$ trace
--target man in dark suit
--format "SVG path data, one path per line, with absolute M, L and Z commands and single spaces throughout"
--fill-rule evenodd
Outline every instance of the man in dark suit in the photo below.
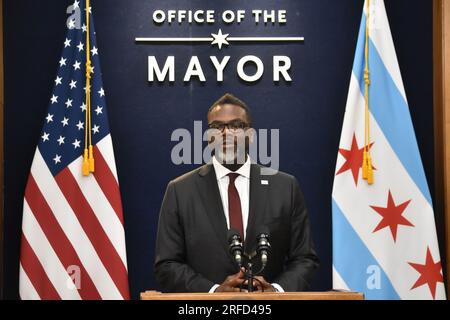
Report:
M 302 291 L 308 289 L 314 272 L 319 262 L 313 247 L 308 215 L 303 196 L 296 179 L 292 176 L 281 172 L 273 172 L 269 175 L 265 174 L 261 165 L 251 163 L 247 154 L 248 148 L 248 138 L 243 149 L 237 142 L 240 134 L 251 128 L 251 116 L 246 104 L 231 94 L 227 94 L 213 104 L 208 113 L 209 128 L 215 130 L 209 143 L 216 146 L 212 162 L 173 180 L 168 185 L 161 208 L 156 243 L 155 274 L 157 280 L 166 292 L 212 292 L 239 291 L 245 281 L 244 272 L 238 268 L 229 251 L 227 232 L 229 228 L 237 229 L 244 241 L 244 251 L 248 253 L 256 249 L 258 231 L 264 228 L 269 231 L 271 248 L 267 264 L 263 272 L 253 284 L 261 291 Z M 238 161 L 242 153 L 244 161 Z M 255 265 L 253 271 L 260 267 Z

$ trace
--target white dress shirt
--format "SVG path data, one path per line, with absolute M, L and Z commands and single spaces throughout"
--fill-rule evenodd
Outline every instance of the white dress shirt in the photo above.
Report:
M 234 172 L 225 167 L 213 156 L 212 163 L 215 171 L 223 207 L 228 229 L 230 229 L 230 224 L 228 202 L 228 190 L 229 180 L 228 173 L 235 173 L 239 174 L 235 181 L 235 186 L 238 192 L 241 204 L 242 220 L 243 218 L 244 240 L 246 237 L 246 232 L 248 221 L 249 212 L 250 180 L 250 174 L 251 162 L 250 157 L 247 157 L 247 161 L 236 171 Z M 272 285 L 278 292 L 285 292 L 280 285 L 273 283 Z M 213 293 L 219 285 L 215 284 L 208 292 Z
M 225 167 L 217 161 L 217 160 L 214 156 L 212 161 L 216 175 L 217 180 L 221 198 L 228 229 L 230 229 L 230 224 L 228 202 L 228 194 L 229 178 L 228 173 L 234 173 L 239 174 L 234 183 L 239 195 L 240 200 L 241 204 L 241 208 L 243 224 L 244 235 L 242 240 L 244 240 L 246 236 L 246 231 L 248 219 L 249 211 L 249 195 L 250 173 L 251 162 L 249 157 L 247 157 L 247 161 L 236 171 L 234 172 Z

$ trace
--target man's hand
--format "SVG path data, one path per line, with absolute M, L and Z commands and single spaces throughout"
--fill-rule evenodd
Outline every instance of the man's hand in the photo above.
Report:
M 261 276 L 255 276 L 253 282 L 254 287 L 258 289 L 257 290 L 256 292 L 276 292 L 277 290 Z
M 215 292 L 237 292 L 241 291 L 239 287 L 245 280 L 244 277 L 244 273 L 242 269 L 239 272 L 233 275 L 228 276 L 225 280 L 220 286 L 216 288 Z

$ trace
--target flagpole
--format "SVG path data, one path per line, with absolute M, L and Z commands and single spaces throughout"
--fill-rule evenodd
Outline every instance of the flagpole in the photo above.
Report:
M 438 232 L 441 241 L 445 243 L 445 247 L 441 247 L 441 252 L 445 253 L 446 271 L 446 286 L 450 289 L 450 178 L 450 149 L 447 145 L 450 140 L 450 38 L 450 3 L 445 0 L 433 0 L 433 66 L 434 70 L 433 74 L 434 80 L 434 134 L 435 152 L 434 156 L 435 174 L 435 208 Z
M 3 124 L 3 118 L 4 108 L 3 110 L 4 102 L 4 85 L 3 62 L 3 0 L 0 0 L 0 110 L 1 120 Z M 3 219 L 3 205 L 0 208 L 0 300 L 3 299 L 3 244 L 4 240 L 3 232 L 4 228 Z M 0 149 L 0 159 L 1 163 L 5 163 L 3 161 L 4 157 L 3 152 L 3 127 L 0 133 L 1 148 Z M 4 166 L 2 165 L 0 169 L 0 181 L 4 186 Z M 4 195 L 2 191 L 0 197 L 0 202 L 3 204 L 3 197 Z
M 95 164 L 93 154 L 91 123 L 91 75 L 92 71 L 90 55 L 90 0 L 86 0 L 86 5 L 85 9 L 86 13 L 86 29 L 87 27 L 86 36 L 86 98 L 85 133 L 85 144 L 82 167 L 82 175 L 87 176 L 95 171 Z
M 370 0 L 366 0 L 366 17 L 365 40 L 365 67 L 364 72 L 365 94 L 365 127 L 364 144 L 364 148 L 362 168 L 362 175 L 363 179 L 367 181 L 369 185 L 373 184 L 373 172 L 371 156 L 370 147 L 370 128 L 369 95 L 370 78 L 369 63 L 369 50 L 370 12 Z

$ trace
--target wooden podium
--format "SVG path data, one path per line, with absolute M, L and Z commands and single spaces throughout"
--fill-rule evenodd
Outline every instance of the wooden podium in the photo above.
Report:
M 156 291 L 148 291 L 141 293 L 140 300 L 364 300 L 364 293 L 335 291 L 321 292 L 297 292 L 275 293 L 271 292 L 263 293 L 259 292 L 249 293 L 242 292 L 234 293 L 163 293 Z

